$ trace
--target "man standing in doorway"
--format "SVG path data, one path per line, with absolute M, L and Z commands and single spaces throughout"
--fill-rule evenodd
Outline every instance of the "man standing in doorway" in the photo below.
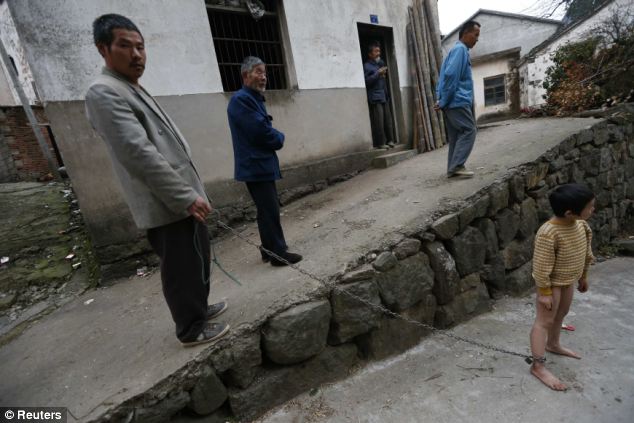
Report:
M 474 172 L 466 170 L 465 165 L 474 145 L 477 130 L 473 110 L 474 93 L 469 50 L 474 47 L 478 40 L 480 32 L 480 23 L 473 21 L 467 21 L 462 27 L 459 33 L 459 39 L 452 48 L 443 62 L 436 91 L 437 101 L 435 107 L 436 111 L 442 109 L 446 117 L 449 149 L 448 158 L 447 176 L 469 178 L 474 176 Z
M 173 122 L 154 99 L 138 82 L 145 70 L 146 58 L 144 39 L 136 25 L 126 17 L 115 14 L 107 14 L 96 19 L 93 24 L 94 42 L 105 63 L 102 73 L 89 88 L 85 101 L 87 118 L 106 144 L 113 163 L 114 170 L 120 180 L 124 196 L 137 226 L 147 231 L 148 240 L 160 259 L 162 289 L 176 327 L 176 336 L 185 347 L 213 341 L 224 335 L 230 329 L 226 323 L 212 323 L 208 321 L 223 312 L 228 307 L 224 301 L 208 306 L 207 302 L 210 288 L 210 243 L 205 219 L 211 210 L 200 178 L 192 162 L 189 147 L 185 139 Z
M 368 60 L 364 64 L 364 73 L 368 99 L 370 109 L 373 144 L 375 148 L 390 148 L 394 147 L 393 136 L 392 118 L 390 110 L 389 97 L 387 89 L 386 77 L 388 69 L 381 57 L 381 48 L 378 41 L 374 41 L 369 44 L 367 51 Z
M 274 266 L 286 266 L 287 262 L 293 264 L 302 260 L 302 256 L 288 251 L 280 219 L 279 201 L 275 181 L 281 178 L 279 163 L 276 151 L 283 147 L 285 138 L 284 134 L 272 127 L 272 117 L 267 113 L 264 96 L 267 80 L 265 63 L 258 57 L 248 56 L 241 65 L 241 72 L 243 87 L 234 94 L 230 101 L 227 112 L 233 143 L 235 167 L 234 175 L 236 180 L 245 182 L 248 190 L 256 206 L 258 227 L 262 246 L 261 254 L 263 262 L 270 262 Z M 268 254 L 267 251 L 272 252 L 282 260 Z

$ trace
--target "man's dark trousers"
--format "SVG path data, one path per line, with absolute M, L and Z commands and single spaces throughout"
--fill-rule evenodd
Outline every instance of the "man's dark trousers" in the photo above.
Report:
M 393 129 L 392 118 L 390 109 L 390 105 L 387 101 L 386 103 L 370 103 L 371 124 L 373 143 L 374 147 L 378 147 L 383 146 L 392 141 Z
M 262 247 L 278 255 L 282 254 L 288 250 L 280 220 L 280 216 L 279 201 L 275 181 L 260 181 L 258 182 L 246 182 L 247 187 L 257 209 L 257 221 Z M 264 259 L 266 255 L 262 253 Z
M 210 287 L 210 245 L 207 225 L 200 222 L 191 217 L 176 222 L 147 230 L 147 237 L 153 249 L 160 258 L 161 276 L 163 292 L 174 321 L 176 325 L 176 336 L 182 342 L 194 341 L 202 331 L 207 319 L 208 298 Z

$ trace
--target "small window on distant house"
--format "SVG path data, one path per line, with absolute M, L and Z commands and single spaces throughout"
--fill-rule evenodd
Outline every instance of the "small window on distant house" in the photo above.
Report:
M 207 12 L 224 91 L 229 92 L 236 91 L 242 87 L 242 79 L 240 73 L 240 66 L 244 58 L 251 55 L 261 58 L 267 64 L 268 90 L 288 89 L 286 70 L 280 25 L 278 0 L 260 0 L 265 7 L 265 15 L 257 21 L 253 18 L 245 6 L 230 6 L 241 2 L 206 0 Z
M 498 104 L 503 104 L 506 102 L 505 91 L 505 79 L 504 75 L 500 75 L 502 76 L 498 76 L 484 79 L 484 86 L 485 106 L 497 105 Z

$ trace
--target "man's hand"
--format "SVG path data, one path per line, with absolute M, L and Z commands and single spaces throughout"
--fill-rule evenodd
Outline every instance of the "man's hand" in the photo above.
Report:
M 388 68 L 386 66 L 379 68 L 379 70 L 378 71 L 381 76 L 385 76 L 385 75 L 387 72 Z
M 577 288 L 579 292 L 584 293 L 588 291 L 589 286 L 588 282 L 586 278 L 583 278 L 578 281 L 578 288 Z
M 539 304 L 543 306 L 548 310 L 550 311 L 552 308 L 552 296 L 550 295 L 538 295 L 537 299 Z
M 205 223 L 206 218 L 212 209 L 210 205 L 201 197 L 198 197 L 187 209 L 190 215 L 191 215 L 200 222 Z
M 436 102 L 434 105 L 434 109 L 435 111 L 439 111 L 441 110 L 439 102 Z

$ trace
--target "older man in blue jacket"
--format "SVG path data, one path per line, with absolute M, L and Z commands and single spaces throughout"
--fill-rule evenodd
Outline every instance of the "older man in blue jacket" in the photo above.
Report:
M 449 177 L 473 177 L 474 173 L 465 169 L 465 164 L 472 150 L 476 136 L 476 125 L 473 113 L 473 82 L 469 54 L 468 50 L 474 47 L 478 40 L 480 32 L 480 24 L 474 21 L 467 21 L 462 27 L 459 33 L 459 39 L 449 52 L 442 65 L 436 90 L 437 100 L 435 110 L 442 109 L 446 117 L 449 149 L 447 175 Z
M 256 206 L 258 227 L 262 246 L 261 254 L 264 262 L 269 262 L 274 266 L 286 266 L 287 262 L 293 264 L 302 260 L 302 256 L 288 251 L 280 220 L 279 201 L 275 181 L 281 178 L 281 174 L 276 150 L 280 150 L 284 144 L 284 134 L 271 126 L 272 117 L 266 112 L 264 95 L 267 80 L 265 63 L 257 57 L 250 56 L 245 58 L 241 66 L 241 72 L 244 86 L 234 94 L 228 106 L 228 117 L 233 143 L 235 166 L 235 180 L 245 182 L 249 192 Z M 266 251 L 272 252 L 283 260 L 269 255 Z

